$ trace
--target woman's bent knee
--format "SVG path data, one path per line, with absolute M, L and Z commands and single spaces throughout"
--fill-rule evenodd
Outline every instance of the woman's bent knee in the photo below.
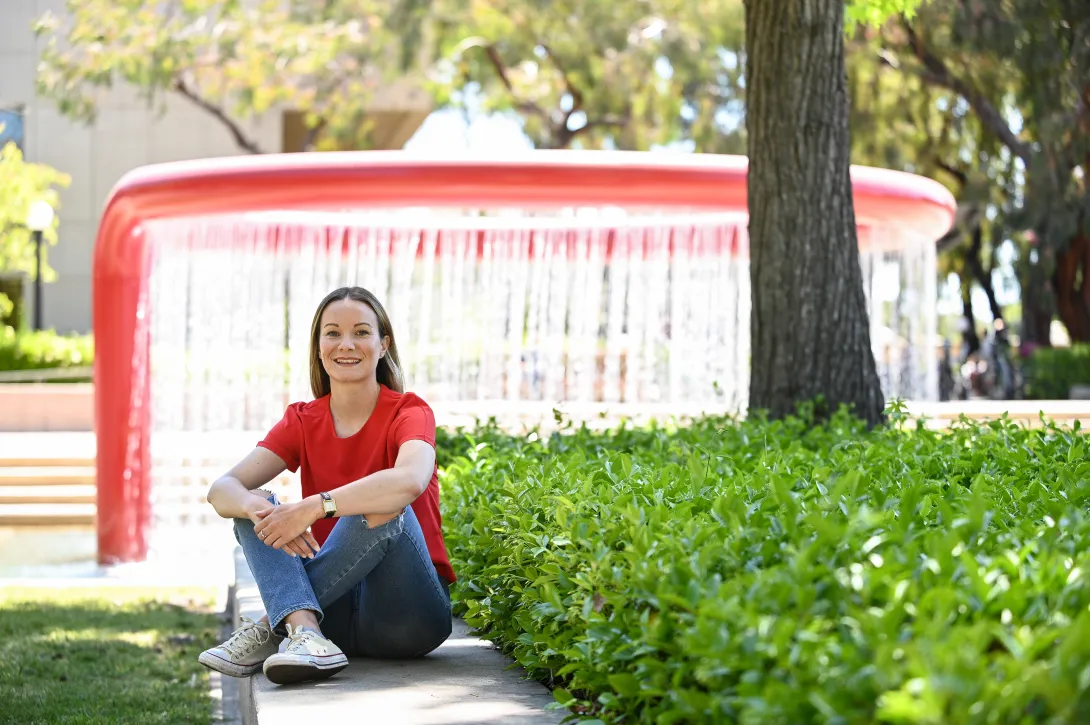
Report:
M 452 621 L 448 619 L 445 627 L 439 628 L 434 639 L 423 648 L 413 655 L 413 658 L 422 657 L 433 651 L 443 644 L 450 636 L 452 632 Z
M 383 631 L 378 640 L 370 643 L 371 656 L 381 659 L 413 659 L 425 656 L 436 649 L 448 639 L 452 631 L 451 621 L 447 619 L 446 623 L 421 624 L 411 627 L 391 627 Z

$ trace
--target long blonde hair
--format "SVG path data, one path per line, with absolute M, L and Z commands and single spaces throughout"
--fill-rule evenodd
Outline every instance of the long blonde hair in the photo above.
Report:
M 328 305 L 336 301 L 350 300 L 366 304 L 375 312 L 379 327 L 378 334 L 380 339 L 389 337 L 389 344 L 386 354 L 379 360 L 376 372 L 377 382 L 399 393 L 405 392 L 398 350 L 389 317 L 378 299 L 369 291 L 360 287 L 342 287 L 328 294 L 318 306 L 312 322 L 310 352 L 310 380 L 312 392 L 316 399 L 329 394 L 331 390 L 329 377 L 320 360 L 320 346 L 319 341 L 321 318 Z

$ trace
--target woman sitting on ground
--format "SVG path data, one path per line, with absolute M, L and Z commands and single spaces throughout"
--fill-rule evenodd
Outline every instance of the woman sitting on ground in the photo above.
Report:
M 211 486 L 207 499 L 221 517 L 234 519 L 234 531 L 258 586 L 267 614 L 258 623 L 245 619 L 229 640 L 200 654 L 201 664 L 230 676 L 247 677 L 262 668 L 271 682 L 281 684 L 329 677 L 347 666 L 346 655 L 380 658 L 413 658 L 427 654 L 449 638 L 451 627 L 449 586 L 455 579 L 442 537 L 436 469 L 434 416 L 426 402 L 411 393 L 404 393 L 396 344 L 388 315 L 369 291 L 354 286 L 333 291 L 319 304 L 311 330 L 310 380 L 315 401 L 290 405 L 284 416 L 254 451 Z M 257 490 L 286 470 L 301 470 L 302 501 L 281 505 L 272 494 Z

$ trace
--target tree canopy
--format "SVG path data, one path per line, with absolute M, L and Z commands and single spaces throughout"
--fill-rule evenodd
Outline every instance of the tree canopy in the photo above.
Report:
M 166 93 L 178 93 L 225 124 L 240 148 L 255 154 L 279 149 L 263 149 L 247 133 L 242 120 L 278 107 L 303 113 L 310 131 L 308 148 L 365 148 L 368 143 L 367 107 L 376 89 L 394 77 L 415 79 L 428 64 L 429 0 L 334 0 L 256 1 L 218 0 L 67 0 L 64 18 L 47 12 L 36 25 L 38 33 L 48 38 L 39 70 L 38 91 L 56 100 L 62 113 L 86 120 L 93 119 L 103 92 L 123 82 L 133 87 L 152 104 L 161 104 Z
M 942 109 L 949 124 L 969 124 L 977 141 L 961 149 L 956 160 L 962 171 L 979 174 L 992 181 L 991 196 L 985 210 L 995 238 L 1010 238 L 1020 246 L 1025 334 L 1031 341 L 1048 344 L 1048 324 L 1055 309 L 1075 340 L 1090 340 L 1090 284 L 1082 284 L 1090 269 L 1090 198 L 1086 180 L 1090 159 L 1090 5 L 1074 0 L 929 0 L 914 19 L 899 18 L 883 27 L 881 38 L 883 58 L 890 65 L 937 92 L 951 94 Z
M 646 149 L 653 145 L 688 140 L 706 151 L 741 151 L 739 129 L 742 110 L 737 94 L 741 79 L 742 9 L 739 0 L 630 0 L 608 4 L 592 0 L 450 0 L 449 22 L 436 30 L 441 44 L 435 90 L 441 101 L 464 105 L 468 96 L 482 98 L 484 111 L 514 110 L 525 120 L 525 131 L 539 149 L 564 147 Z
M 938 243 L 940 277 L 955 273 L 960 278 L 964 313 L 969 323 L 965 333 L 971 352 L 980 345 L 974 329 L 970 293 L 975 284 L 985 292 L 994 316 L 1003 317 L 992 282 L 1000 248 L 1010 237 L 1002 212 L 1018 192 L 1021 181 L 1011 155 L 1004 152 L 1003 146 L 983 125 L 966 102 L 950 89 L 933 86 L 914 74 L 906 73 L 888 52 L 877 29 L 867 27 L 856 32 L 850 39 L 847 66 L 852 98 L 852 158 L 854 163 L 904 170 L 933 178 L 947 186 L 959 203 L 954 227 Z
M 252 153 L 268 152 L 246 133 L 243 119 L 278 107 L 303 112 L 310 130 L 309 148 L 368 148 L 367 106 L 375 90 L 394 78 L 406 78 L 429 89 L 439 104 L 464 105 L 469 97 L 480 98 L 485 110 L 512 110 L 524 117 L 526 131 L 538 147 L 610 147 L 639 149 L 688 138 L 707 151 L 740 151 L 738 131 L 742 110 L 732 91 L 741 79 L 741 4 L 736 0 L 631 0 L 607 4 L 592 0 L 394 0 L 300 0 L 287 4 L 272 0 L 246 4 L 236 0 L 67 0 L 67 16 L 44 15 L 37 31 L 48 39 L 39 75 L 39 91 L 56 100 L 63 113 L 91 121 L 103 91 L 123 82 L 134 87 L 151 103 L 160 104 L 167 93 L 178 93 L 222 122 L 240 147 Z

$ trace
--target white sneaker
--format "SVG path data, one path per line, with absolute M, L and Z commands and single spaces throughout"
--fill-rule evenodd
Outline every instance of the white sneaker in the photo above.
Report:
M 243 616 L 241 626 L 233 632 L 231 637 L 222 644 L 204 651 L 199 656 L 199 662 L 209 668 L 233 677 L 247 677 L 261 669 L 262 663 L 277 651 L 277 645 L 267 624 L 255 622 L 247 617 Z
M 348 661 L 342 650 L 334 643 L 313 630 L 287 624 L 288 637 L 280 643 L 279 652 L 268 657 L 264 663 L 264 673 L 270 681 L 276 684 L 285 684 L 327 678 L 346 668 Z

